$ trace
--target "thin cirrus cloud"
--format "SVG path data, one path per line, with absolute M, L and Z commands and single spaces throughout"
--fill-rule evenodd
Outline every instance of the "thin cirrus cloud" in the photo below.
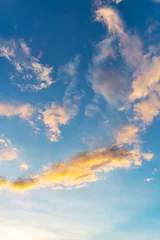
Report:
M 18 152 L 17 148 L 12 147 L 11 141 L 9 139 L 5 139 L 4 136 L 1 136 L 0 139 L 0 161 L 11 161 L 15 160 L 18 156 Z
M 48 87 L 54 82 L 51 75 L 52 75 L 53 67 L 50 67 L 46 65 L 41 64 L 39 59 L 31 55 L 31 50 L 24 41 L 23 39 L 17 40 L 12 39 L 12 40 L 5 41 L 5 40 L 1 38 L 0 41 L 0 56 L 5 58 L 14 66 L 15 70 L 10 76 L 11 80 L 23 91 L 27 90 L 38 91 Z M 17 79 L 19 79 L 27 81 L 27 83 L 24 83 L 20 81 L 18 83 Z M 35 83 L 30 83 L 34 80 Z
M 143 159 L 148 161 L 152 159 L 153 155 L 149 153 L 142 153 L 137 149 L 132 150 L 128 150 L 114 146 L 108 146 L 110 147 L 96 149 L 92 152 L 84 152 L 79 154 L 73 158 L 63 163 L 58 164 L 53 166 L 48 170 L 44 173 L 38 174 L 31 177 L 22 179 L 22 178 L 12 182 L 8 182 L 8 181 L 1 177 L 0 184 L 1 187 L 6 187 L 12 190 L 21 191 L 28 190 L 32 188 L 37 188 L 45 186 L 51 186 L 55 189 L 63 188 L 72 189 L 86 186 L 86 184 L 97 181 L 99 179 L 101 179 L 99 175 L 102 172 L 108 172 L 117 169 L 127 169 L 138 166 L 141 166 Z

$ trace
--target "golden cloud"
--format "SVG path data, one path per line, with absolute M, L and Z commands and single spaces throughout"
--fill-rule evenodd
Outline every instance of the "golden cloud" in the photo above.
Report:
M 59 163 L 61 164 L 54 165 L 48 170 L 44 173 L 39 174 L 28 178 L 21 178 L 13 182 L 8 182 L 3 179 L 3 184 L 1 184 L 1 187 L 7 186 L 9 189 L 19 191 L 24 191 L 28 189 L 34 188 L 38 188 L 44 186 L 51 186 L 55 189 L 65 188 L 76 188 L 84 186 L 88 183 L 97 181 L 101 177 L 98 175 L 102 172 L 106 172 L 117 169 L 128 169 L 136 166 L 140 166 L 142 164 L 142 160 L 149 160 L 154 156 L 152 155 L 148 156 L 148 154 L 141 153 L 139 149 L 128 150 L 114 146 L 108 146 L 110 147 L 96 149 L 92 152 L 84 152 L 80 153 L 71 159 L 64 163 Z

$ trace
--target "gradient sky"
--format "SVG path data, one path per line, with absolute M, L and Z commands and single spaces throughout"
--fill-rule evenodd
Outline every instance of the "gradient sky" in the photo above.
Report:
M 0 3 L 0 129 L 0 239 L 7 240 L 83 240 L 143 240 L 160 240 L 160 203 L 160 165 L 159 161 L 160 153 L 159 141 L 160 137 L 159 125 L 160 113 L 160 0 L 154 0 L 33 0 L 7 0 Z

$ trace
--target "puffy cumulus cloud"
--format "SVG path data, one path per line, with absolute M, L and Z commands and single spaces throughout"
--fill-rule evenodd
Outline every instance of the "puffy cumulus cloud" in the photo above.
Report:
M 19 116 L 21 119 L 28 120 L 31 118 L 34 112 L 34 108 L 29 104 L 19 104 L 15 105 L 7 103 L 0 103 L 0 116 L 6 117 L 10 117 Z
M 135 115 L 134 120 L 136 121 L 140 120 L 146 125 L 151 124 L 154 118 L 159 115 L 160 111 L 160 100 L 158 96 L 154 93 L 150 94 L 149 98 L 138 103 L 134 105 L 134 111 Z
M 13 40 L 5 41 L 5 40 L 1 38 L 0 41 L 0 55 L 1 57 L 5 57 L 15 68 L 15 72 L 11 74 L 11 78 L 14 82 L 22 91 L 25 90 L 29 89 L 34 91 L 38 91 L 44 88 L 46 88 L 50 86 L 53 82 L 51 75 L 54 67 L 50 67 L 46 65 L 41 64 L 39 59 L 31 55 L 31 51 L 30 49 L 24 41 L 23 39 L 17 40 Z M 27 81 L 27 83 L 17 82 L 17 79 L 19 79 Z M 34 81 L 36 80 L 35 84 L 30 83 L 30 82 Z
M 2 187 L 6 186 L 10 189 L 20 191 L 45 186 L 53 186 L 54 189 L 58 188 L 72 188 L 70 189 L 76 188 L 79 186 L 84 186 L 88 183 L 97 181 L 100 177 L 98 173 L 111 171 L 117 169 L 128 169 L 136 166 L 140 166 L 142 163 L 142 161 L 146 159 L 146 154 L 141 153 L 139 149 L 128 150 L 114 146 L 108 146 L 110 147 L 96 149 L 92 152 L 84 152 L 80 153 L 73 158 L 67 161 L 53 166 L 48 170 L 44 173 L 27 178 L 23 179 L 19 179 L 13 182 L 8 182 Z
M 2 136 L 1 135 L 0 142 L 0 161 L 10 161 L 15 160 L 18 156 L 18 150 L 16 148 L 12 147 L 11 141 L 8 139 L 6 139 Z
M 127 145 L 135 144 L 139 142 L 139 138 L 138 134 L 139 130 L 137 126 L 133 125 L 126 125 L 122 127 L 121 128 L 118 132 L 117 132 L 115 137 L 116 139 L 117 144 L 120 145 L 129 144 Z
M 61 134 L 61 132 L 59 128 L 61 125 L 65 125 L 68 124 L 69 120 L 75 117 L 77 113 L 77 106 L 73 104 L 71 108 L 69 108 L 65 106 L 59 106 L 55 103 L 52 103 L 51 106 L 47 105 L 44 111 L 40 110 L 39 111 L 40 115 L 41 113 L 43 123 L 44 123 L 48 130 L 47 133 L 47 135 L 51 142 L 57 142 Z

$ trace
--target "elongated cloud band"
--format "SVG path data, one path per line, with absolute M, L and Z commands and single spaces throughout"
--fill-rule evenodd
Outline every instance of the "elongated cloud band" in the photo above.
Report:
M 57 188 L 61 187 L 62 188 L 69 187 L 73 188 L 83 186 L 88 183 L 97 181 L 100 177 L 98 173 L 111 171 L 117 169 L 128 169 L 132 167 L 139 166 L 141 165 L 143 160 L 151 160 L 153 156 L 151 153 L 142 153 L 137 149 L 131 150 L 127 150 L 123 148 L 119 148 L 115 146 L 111 146 L 109 147 L 97 149 L 92 152 L 84 152 L 79 154 L 70 160 L 66 162 L 58 164 L 59 165 L 54 165 L 48 170 L 44 173 L 37 175 L 24 179 L 19 179 L 13 182 L 8 182 L 3 178 L 1 179 L 0 184 L 1 187 L 7 187 L 11 189 L 19 191 L 23 191 L 31 188 L 35 188 L 45 186 L 53 186 Z

